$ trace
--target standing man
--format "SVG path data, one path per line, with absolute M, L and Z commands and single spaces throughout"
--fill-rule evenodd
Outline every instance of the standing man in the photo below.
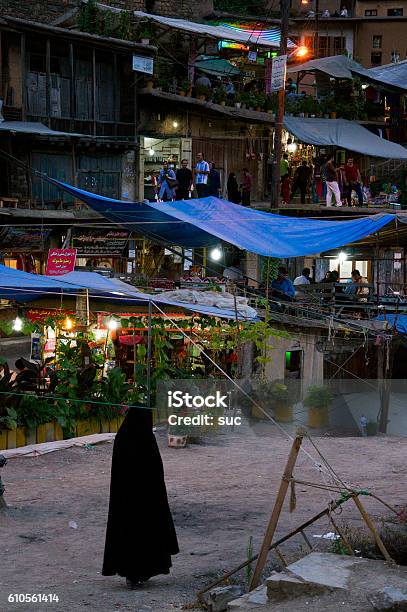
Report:
M 159 188 L 158 198 L 162 201 L 170 201 L 174 199 L 174 188 L 176 181 L 176 177 L 175 173 L 169 166 L 167 161 L 163 161 L 163 167 L 160 171 L 157 180 L 157 184 Z
M 251 200 L 252 178 L 249 172 L 248 168 L 243 168 L 243 172 L 241 188 L 242 192 L 242 205 L 250 207 Z
M 193 187 L 193 175 L 192 170 L 188 168 L 188 160 L 184 158 L 181 162 L 181 168 L 177 169 L 176 173 L 176 177 L 178 184 L 176 191 L 176 200 L 185 200 L 190 198 L 190 193 Z
M 308 165 L 306 160 L 303 160 L 300 166 L 296 170 L 294 177 L 293 186 L 291 196 L 293 198 L 298 188 L 300 190 L 301 204 L 305 204 L 307 192 L 309 192 L 309 188 L 311 180 L 312 174 L 312 169 Z
M 284 177 L 289 174 L 289 167 L 288 154 L 284 153 L 280 162 L 280 175 L 282 181 Z
M 338 183 L 337 170 L 334 164 L 334 155 L 332 154 L 328 156 L 328 158 L 325 167 L 326 183 L 327 189 L 326 202 L 328 207 L 332 206 L 332 196 L 334 196 L 336 203 L 338 207 L 342 206 L 340 191 Z
M 354 162 L 353 158 L 349 158 L 345 167 L 344 172 L 346 181 L 345 184 L 346 188 L 345 190 L 348 206 L 352 206 L 352 190 L 355 190 L 358 198 L 358 204 L 361 208 L 363 205 L 363 197 L 361 176 L 360 171 L 358 167 Z
M 207 189 L 208 177 L 210 170 L 208 162 L 205 161 L 203 153 L 197 153 L 197 163 L 195 167 L 195 184 L 198 198 L 206 197 L 207 193 Z

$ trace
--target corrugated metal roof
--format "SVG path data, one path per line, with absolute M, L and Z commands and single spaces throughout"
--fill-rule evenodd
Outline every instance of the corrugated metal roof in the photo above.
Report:
M 278 28 L 273 29 L 273 36 L 271 36 L 271 29 L 267 30 L 268 36 L 261 36 L 258 27 L 251 30 L 243 30 L 230 25 L 219 25 L 215 26 L 207 24 L 198 23 L 182 19 L 178 19 L 149 14 L 142 11 L 134 11 L 134 15 L 142 19 L 147 19 L 168 27 L 174 29 L 181 30 L 220 40 L 235 41 L 247 45 L 253 45 L 271 48 L 279 48 L 280 42 L 280 32 Z M 296 46 L 290 40 L 289 47 Z

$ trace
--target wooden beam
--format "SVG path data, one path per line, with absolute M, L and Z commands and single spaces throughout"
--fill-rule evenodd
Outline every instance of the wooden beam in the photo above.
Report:
M 278 522 L 282 509 L 294 468 L 302 442 L 303 436 L 297 436 L 294 440 L 283 475 L 273 510 L 266 531 L 253 576 L 250 584 L 249 591 L 251 591 L 257 587 L 260 581 L 261 575 L 267 560 L 268 553 Z
M 96 126 L 96 52 L 94 47 L 92 50 L 92 94 L 93 116 L 93 135 L 97 136 L 96 135 L 97 131 Z
M 383 542 L 370 517 L 364 507 L 358 496 L 354 495 L 352 498 L 360 513 L 366 524 L 371 532 L 378 547 L 386 561 L 393 562 L 393 560 L 390 556 Z
M 75 130 L 74 120 L 76 116 L 75 79 L 74 53 L 74 47 L 72 41 L 69 44 L 69 51 L 70 73 L 70 109 L 71 127 L 71 131 L 74 132 Z
M 51 42 L 49 38 L 46 41 L 46 109 L 47 121 L 49 128 L 51 123 L 51 65 Z

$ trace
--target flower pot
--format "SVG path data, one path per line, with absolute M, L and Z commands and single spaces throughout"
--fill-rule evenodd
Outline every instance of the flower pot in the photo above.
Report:
M 36 443 L 39 444 L 44 443 L 48 440 L 46 440 L 47 432 L 46 424 L 38 424 L 36 430 Z
M 34 426 L 34 428 L 27 428 L 25 432 L 25 444 L 27 445 L 31 445 L 36 444 L 37 436 L 37 430 Z
M 183 436 L 170 434 L 168 432 L 168 446 L 172 448 L 185 448 L 187 444 L 187 436 Z
M 220 103 L 220 105 L 224 107 L 226 106 L 226 102 L 225 100 L 221 100 Z
M 241 107 L 241 103 L 239 102 L 235 102 L 234 104 L 235 108 L 240 109 Z
M 322 408 L 316 408 L 310 407 L 308 414 L 308 426 L 312 428 L 321 428 L 327 426 L 329 421 L 329 414 L 328 407 Z
M 17 427 L 16 432 L 16 446 L 17 448 L 22 447 L 26 445 L 26 431 L 24 427 Z
M 205 101 L 206 100 L 206 96 L 201 94 L 202 95 L 198 95 L 197 98 L 197 99 L 201 101 Z
M 262 110 L 260 106 L 258 106 L 255 108 L 256 112 L 261 112 L 261 110 Z
M 182 96 L 183 97 L 187 96 L 186 95 L 186 92 L 182 90 L 181 89 L 178 93 L 178 95 Z
M 63 440 L 63 430 L 60 424 L 56 422 L 54 423 L 55 439 L 56 441 L 61 440 Z
M 100 429 L 99 428 L 99 422 L 95 419 L 81 419 L 76 422 L 76 436 L 78 437 L 90 435 L 95 433 L 99 433 Z
M 117 433 L 119 427 L 117 417 L 112 419 L 109 422 L 109 432 L 112 433 Z
M 331 112 L 330 114 L 330 118 L 332 119 L 336 119 L 337 115 L 337 113 L 335 112 Z
M 110 429 L 109 424 L 109 420 L 105 418 L 101 418 L 100 421 L 100 432 L 103 433 L 109 433 Z
M 0 431 L 0 450 L 6 450 L 7 448 L 7 430 L 2 430 L 4 431 Z
M 148 38 L 141 38 L 141 44 L 148 45 L 150 44 L 150 39 Z
M 7 448 L 9 449 L 13 449 L 17 447 L 16 438 L 16 429 L 11 429 L 13 430 L 8 430 L 7 435 Z
M 293 405 L 287 405 L 287 403 L 283 401 L 279 401 L 277 400 L 274 405 L 274 415 L 276 420 L 280 422 L 289 422 L 293 421 Z
M 322 116 L 326 119 L 329 119 L 330 117 L 329 113 L 326 113 Z

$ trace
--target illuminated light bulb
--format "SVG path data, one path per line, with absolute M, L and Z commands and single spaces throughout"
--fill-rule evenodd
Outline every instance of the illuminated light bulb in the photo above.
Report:
M 309 52 L 308 48 L 304 46 L 301 46 L 297 48 L 296 53 L 297 57 L 302 57 L 306 56 Z M 304 5 L 304 2 L 303 3 Z
M 16 317 L 13 323 L 13 330 L 18 332 L 22 331 L 23 323 L 22 319 L 20 317 Z
M 111 331 L 115 331 L 118 327 L 118 321 L 114 319 L 110 319 L 108 325 L 109 330 Z
M 102 339 L 106 334 L 105 330 L 100 329 L 96 329 L 94 332 L 95 337 L 96 341 L 98 341 Z
M 297 151 L 298 145 L 294 142 L 287 144 L 287 148 L 290 153 L 295 153 L 296 149 Z
M 66 317 L 65 322 L 65 326 L 66 330 L 71 330 L 73 326 L 73 324 L 72 320 L 68 317 Z
M 338 256 L 338 260 L 340 264 L 346 262 L 348 258 L 347 254 L 344 252 L 340 252 Z
M 210 253 L 211 260 L 218 261 L 222 258 L 222 251 L 219 247 L 215 247 Z
M 150 148 L 149 151 L 149 155 L 152 156 L 153 156 L 155 152 L 153 148 Z
M 179 124 L 178 123 L 177 121 L 173 121 L 173 124 L 172 124 L 174 128 L 177 128 Z

